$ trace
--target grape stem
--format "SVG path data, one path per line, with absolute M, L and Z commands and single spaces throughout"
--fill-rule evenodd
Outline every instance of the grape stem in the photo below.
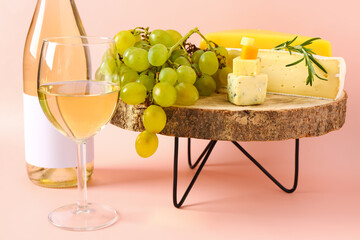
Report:
M 190 57 L 189 56 L 188 52 L 182 43 L 181 45 L 180 45 L 183 50 L 187 53 L 186 56 L 186 57 L 190 63 L 192 62 Z
M 174 45 L 170 48 L 168 55 L 168 57 L 169 59 L 172 53 L 172 52 L 185 42 L 192 34 L 197 33 L 207 44 L 209 49 L 212 50 L 213 50 L 213 47 L 212 47 L 210 42 L 206 39 L 204 35 L 202 35 L 198 29 L 199 28 L 195 28 L 191 30 Z
M 214 42 L 210 40 L 209 43 L 215 44 L 213 45 L 216 47 L 220 46 Z
M 210 41 L 207 40 L 203 34 L 201 34 L 201 33 L 196 27 L 198 35 L 207 43 L 209 49 L 212 50 L 213 50 L 213 46 L 212 48 Z
M 141 35 L 146 39 L 148 39 L 150 34 L 149 29 L 149 27 L 143 28 L 145 27 L 137 27 L 131 30 L 131 31 L 133 34 L 138 33 L 141 37 Z

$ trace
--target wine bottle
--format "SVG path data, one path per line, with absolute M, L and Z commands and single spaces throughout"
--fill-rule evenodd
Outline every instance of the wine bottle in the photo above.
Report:
M 23 59 L 24 120 L 25 150 L 25 155 L 28 177 L 35 184 L 46 187 L 67 187 L 76 186 L 77 182 L 76 165 L 76 145 L 69 139 L 59 133 L 46 118 L 41 109 L 37 95 L 37 77 L 39 60 L 43 39 L 50 37 L 69 36 L 77 36 L 86 35 L 80 18 L 74 0 L 38 0 L 26 40 Z M 89 179 L 92 174 L 94 165 L 94 143 L 92 137 L 87 144 L 87 175 Z

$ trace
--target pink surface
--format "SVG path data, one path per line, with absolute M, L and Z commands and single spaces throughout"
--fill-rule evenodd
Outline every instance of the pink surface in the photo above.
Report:
M 105 0 L 99 1 L 77 0 L 77 5 L 88 35 L 114 35 L 117 31 L 138 26 L 149 26 L 153 28 L 175 28 L 183 33 L 196 26 L 204 33 L 217 30 L 241 28 L 256 28 L 295 33 L 312 36 L 320 36 L 332 42 L 334 56 L 343 56 L 347 63 L 347 74 L 345 88 L 349 95 L 346 124 L 342 129 L 321 137 L 300 140 L 300 180 L 298 190 L 293 194 L 286 194 L 277 189 L 252 163 L 240 154 L 231 144 L 222 142 L 216 146 L 213 154 L 186 202 L 186 207 L 180 210 L 174 208 L 171 201 L 173 148 L 173 138 L 160 137 L 160 146 L 156 154 L 148 159 L 141 159 L 135 153 L 133 144 L 137 134 L 109 126 L 96 137 L 96 170 L 89 186 L 89 201 L 106 203 L 116 208 L 120 214 L 120 220 L 116 225 L 103 230 L 86 233 L 71 232 L 60 230 L 50 225 L 47 220 L 47 213 L 58 206 L 76 201 L 76 189 L 49 189 L 37 187 L 27 180 L 24 162 L 22 96 L 22 53 L 26 35 L 36 2 L 23 0 L 18 1 L 4 1 L 0 2 L 1 50 L 1 95 L 0 182 L 0 239 L 100 239 L 180 239 L 184 237 L 193 239 L 359 239 L 360 193 L 359 128 L 359 81 L 358 77 L 360 28 L 359 5 L 356 1 L 314 1 L 304 0 L 295 4 L 288 1 L 210 1 L 182 1 L 177 3 L 166 1 L 127 1 Z M 247 149 L 276 176 L 282 181 L 291 184 L 293 174 L 293 141 L 267 143 L 244 143 Z M 187 169 L 184 154 L 181 159 L 181 184 L 185 187 L 193 172 Z M 205 143 L 197 140 L 195 152 L 199 152 Z M 185 152 L 185 145 L 183 140 L 182 148 Z

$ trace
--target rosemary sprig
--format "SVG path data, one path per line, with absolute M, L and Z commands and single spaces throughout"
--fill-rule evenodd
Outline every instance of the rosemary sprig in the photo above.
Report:
M 308 76 L 306 81 L 306 85 L 310 84 L 311 87 L 314 80 L 314 76 L 322 80 L 328 81 L 326 80 L 328 79 L 320 77 L 315 71 L 313 64 L 314 64 L 322 71 L 327 74 L 327 72 L 325 68 L 313 57 L 314 52 L 310 48 L 306 47 L 311 44 L 315 41 L 321 39 L 319 38 L 312 38 L 306 41 L 299 45 L 294 46 L 290 46 L 298 37 L 296 36 L 295 38 L 289 41 L 287 41 L 278 45 L 278 46 L 274 47 L 274 50 L 287 50 L 291 56 L 292 52 L 303 54 L 302 58 L 292 63 L 286 65 L 286 67 L 288 67 L 293 66 L 302 62 L 303 61 L 305 61 L 305 66 L 307 66 L 308 70 Z

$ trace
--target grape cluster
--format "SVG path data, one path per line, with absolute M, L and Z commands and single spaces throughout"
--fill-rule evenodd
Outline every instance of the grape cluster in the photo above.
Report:
M 207 41 L 196 27 L 184 36 L 175 30 L 163 30 L 159 29 L 149 32 L 149 28 L 135 28 L 135 29 L 121 31 L 115 35 L 117 58 L 110 58 L 104 55 L 103 62 L 99 69 L 99 77 L 110 76 L 113 82 L 119 83 L 121 87 L 120 98 L 124 103 L 135 105 L 144 103 L 148 106 L 144 113 L 142 120 L 145 130 L 137 136 L 135 146 L 137 153 L 142 157 L 149 157 L 158 149 L 158 139 L 156 134 L 162 131 L 166 124 L 166 114 L 162 107 L 169 107 L 175 105 L 194 105 L 200 96 L 209 96 L 218 89 L 226 85 L 227 75 L 231 70 L 226 66 L 227 50 L 215 43 Z M 208 49 L 201 50 L 194 45 L 186 42 L 193 33 L 199 34 L 208 44 Z

